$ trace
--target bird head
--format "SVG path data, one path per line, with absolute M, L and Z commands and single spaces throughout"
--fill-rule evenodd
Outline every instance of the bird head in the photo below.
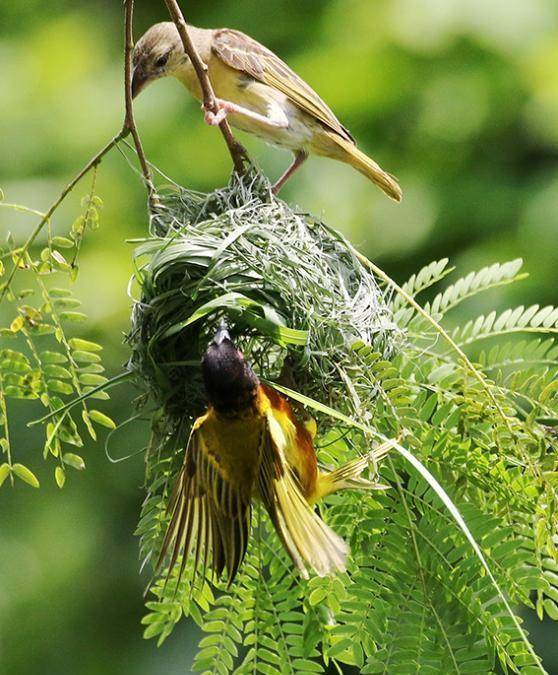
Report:
M 134 47 L 133 56 L 132 97 L 136 97 L 146 86 L 157 79 L 171 75 L 176 75 L 179 70 L 189 64 L 189 59 L 184 50 L 177 28 L 173 22 L 162 22 L 152 26 L 138 41 Z
M 210 403 L 219 412 L 226 414 L 238 413 L 251 405 L 255 397 L 259 381 L 244 356 L 231 339 L 229 332 L 225 324 L 221 323 L 202 360 L 202 372 L 206 393 Z

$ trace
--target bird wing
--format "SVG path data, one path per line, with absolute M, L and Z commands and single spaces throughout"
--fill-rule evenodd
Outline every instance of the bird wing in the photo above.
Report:
M 219 448 L 211 447 L 215 444 L 214 435 L 206 433 L 207 414 L 196 421 L 187 447 L 183 464 L 174 486 L 167 510 L 171 517 L 160 552 L 157 569 L 161 566 L 170 550 L 169 576 L 181 554 L 182 558 L 177 584 L 179 584 L 190 554 L 194 553 L 194 578 L 199 572 L 199 563 L 203 559 L 203 580 L 208 562 L 218 578 L 227 567 L 229 585 L 233 580 L 246 553 L 251 521 L 251 485 L 231 481 L 219 459 Z
M 325 126 L 341 136 L 348 141 L 355 142 L 349 131 L 342 125 L 331 110 L 312 88 L 281 60 L 278 56 L 255 40 L 240 31 L 225 28 L 216 30 L 212 47 L 213 52 L 225 63 L 231 67 L 244 72 L 251 77 L 282 92 L 294 103 L 305 112 L 313 116 Z
M 296 475 L 286 460 L 285 449 L 290 441 L 282 428 L 280 420 L 274 415 L 272 407 L 267 412 L 267 432 L 263 438 L 262 456 L 258 481 L 258 488 L 262 501 L 285 548 L 303 577 L 308 578 L 306 564 L 321 576 L 338 571 L 344 571 L 348 548 L 344 541 L 329 528 L 310 506 L 302 493 Z

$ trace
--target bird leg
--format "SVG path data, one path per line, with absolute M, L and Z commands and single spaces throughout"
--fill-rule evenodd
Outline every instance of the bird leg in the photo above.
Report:
M 289 124 L 288 118 L 281 109 L 274 109 L 269 112 L 273 113 L 269 117 L 256 112 L 232 102 L 216 98 L 215 103 L 218 111 L 209 110 L 203 103 L 202 108 L 205 112 L 204 118 L 206 123 L 212 126 L 217 126 L 231 113 L 242 115 L 273 128 L 286 128 Z
M 292 163 L 283 174 L 277 181 L 272 188 L 272 193 L 276 196 L 278 193 L 290 177 L 297 171 L 307 158 L 308 154 L 304 151 L 295 152 L 294 160 Z

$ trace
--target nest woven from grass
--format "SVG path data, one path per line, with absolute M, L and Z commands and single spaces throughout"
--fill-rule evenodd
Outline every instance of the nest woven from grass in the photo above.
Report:
M 309 397 L 347 410 L 348 389 L 361 365 L 353 344 L 360 342 L 370 346 L 384 358 L 390 357 L 399 338 L 382 288 L 358 260 L 342 236 L 312 216 L 295 211 L 271 194 L 268 181 L 258 173 L 242 179 L 233 178 L 229 187 L 204 195 L 175 186 L 161 194 L 161 205 L 151 216 L 151 237 L 141 243 L 136 252 L 139 299 L 135 304 L 129 341 L 132 348 L 131 369 L 143 380 L 153 398 L 171 418 L 197 417 L 205 405 L 199 365 L 201 357 L 221 318 L 225 317 L 232 335 L 260 377 L 283 381 Z M 375 385 L 359 374 L 358 397 L 364 407 L 376 397 Z

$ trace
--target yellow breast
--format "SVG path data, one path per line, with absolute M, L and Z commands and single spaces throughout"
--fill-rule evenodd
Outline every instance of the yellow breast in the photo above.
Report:
M 218 417 L 214 411 L 210 410 L 203 424 L 203 437 L 207 452 L 209 456 L 230 483 L 242 490 L 251 491 L 260 463 L 260 453 L 261 439 L 264 428 L 264 419 L 256 414 L 251 414 L 244 417 L 233 419 Z

